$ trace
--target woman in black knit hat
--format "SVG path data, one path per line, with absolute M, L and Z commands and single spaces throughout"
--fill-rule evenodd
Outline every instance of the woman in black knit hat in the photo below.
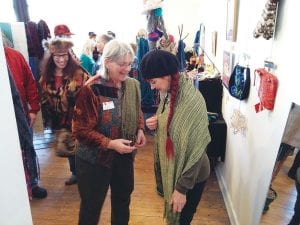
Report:
M 152 50 L 145 55 L 142 60 L 140 66 L 140 71 L 142 75 L 150 84 L 152 89 L 156 89 L 160 91 L 161 99 L 156 115 L 146 120 L 146 124 L 150 130 L 156 130 L 156 144 L 154 147 L 154 152 L 155 172 L 158 191 L 164 196 L 166 222 L 170 225 L 189 225 L 200 201 L 203 190 L 210 173 L 210 166 L 206 151 L 207 146 L 211 139 L 208 128 L 208 122 L 207 111 L 204 98 L 201 94 L 193 85 L 190 79 L 187 78 L 185 74 L 179 73 L 179 64 L 175 55 L 163 50 Z

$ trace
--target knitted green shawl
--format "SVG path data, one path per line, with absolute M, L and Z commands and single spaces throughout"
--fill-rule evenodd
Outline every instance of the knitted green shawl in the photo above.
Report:
M 141 107 L 141 98 L 139 82 L 137 80 L 128 77 L 123 84 L 122 88 L 123 88 L 122 110 L 121 108 L 122 116 L 122 125 L 121 130 L 122 128 L 122 137 L 126 139 L 131 140 L 132 140 L 134 144 L 136 139 L 136 134 L 138 126 L 139 118 L 139 114 Z
M 161 174 L 161 179 L 157 179 L 162 181 L 164 195 L 165 209 L 164 215 L 169 225 L 175 225 L 179 224 L 180 213 L 172 214 L 172 207 L 169 203 L 176 184 L 177 180 L 201 158 L 207 146 L 211 139 L 208 128 L 208 121 L 206 105 L 204 99 L 198 90 L 193 85 L 191 80 L 186 78 L 184 75 L 181 75 L 179 81 L 179 86 L 173 118 L 170 125 L 170 136 L 174 146 L 174 158 L 168 159 L 166 155 L 166 140 L 167 134 L 166 129 L 169 110 L 169 105 L 167 106 L 165 111 L 161 113 L 164 101 L 161 102 L 157 111 L 159 125 L 157 129 L 154 153 L 155 163 L 158 163 L 161 171 L 156 171 L 156 174 Z

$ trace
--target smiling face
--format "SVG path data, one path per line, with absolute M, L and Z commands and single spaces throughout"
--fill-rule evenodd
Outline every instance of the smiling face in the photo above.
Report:
M 52 58 L 53 56 L 53 60 L 56 66 L 60 69 L 64 69 L 66 66 L 68 62 L 69 58 L 70 57 L 68 52 L 61 52 L 59 53 L 53 53 Z
M 113 60 L 106 59 L 105 65 L 108 71 L 109 77 L 111 81 L 118 84 L 122 82 L 123 81 L 125 81 L 128 76 L 129 71 L 130 72 L 133 59 L 131 55 L 129 53 L 122 58 L 116 61 L 111 61 Z
M 153 78 L 148 80 L 149 83 L 151 87 L 151 89 L 155 89 L 162 92 L 167 92 L 169 90 L 170 86 L 171 76 L 162 76 L 164 77 L 157 78 Z

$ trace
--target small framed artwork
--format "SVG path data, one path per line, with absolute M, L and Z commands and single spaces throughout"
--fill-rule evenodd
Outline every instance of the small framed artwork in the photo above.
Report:
M 212 34 L 212 52 L 213 56 L 216 56 L 217 46 L 217 31 L 213 31 Z
M 232 52 L 224 51 L 223 54 L 223 65 L 222 80 L 223 84 L 227 89 L 228 87 L 229 81 L 230 75 L 231 75 L 234 63 L 234 54 L 230 53 Z
M 226 40 L 235 42 L 237 37 L 237 30 L 238 12 L 238 0 L 227 0 L 227 4 L 226 21 Z

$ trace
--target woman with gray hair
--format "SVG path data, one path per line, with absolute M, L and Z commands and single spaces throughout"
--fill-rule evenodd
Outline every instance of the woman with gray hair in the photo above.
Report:
M 130 70 L 134 55 L 130 46 L 122 42 L 115 40 L 111 40 L 104 48 L 102 59 L 103 66 L 100 74 L 93 77 L 93 82 L 83 87 L 79 93 L 76 102 L 72 126 L 74 135 L 78 141 L 78 146 L 76 156 L 76 162 L 78 181 L 78 187 L 81 200 L 79 218 L 79 225 L 97 225 L 100 217 L 100 214 L 109 186 L 111 191 L 111 203 L 112 209 L 111 224 L 120 225 L 128 224 L 129 220 L 129 207 L 131 194 L 134 186 L 134 172 L 133 165 L 136 149 L 145 145 L 146 141 L 144 133 L 144 125 L 143 114 L 141 110 L 140 88 L 138 81 L 127 76 Z

